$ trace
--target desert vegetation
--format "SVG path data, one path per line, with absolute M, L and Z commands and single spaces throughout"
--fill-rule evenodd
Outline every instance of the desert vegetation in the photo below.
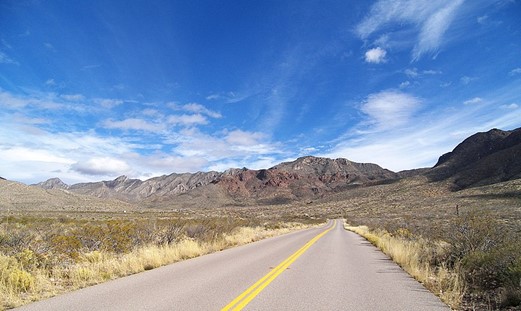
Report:
M 385 228 L 380 226 L 370 229 L 366 226 L 352 226 L 346 225 L 346 229 L 356 232 L 378 247 L 408 272 L 453 308 L 460 310 L 490 310 L 514 308 L 521 306 L 521 241 L 519 232 L 504 223 L 500 222 L 486 212 L 471 211 L 452 218 L 445 227 L 437 227 L 426 230 L 390 227 Z
M 167 264 L 284 233 L 322 222 L 316 219 L 293 221 L 270 220 L 254 218 L 226 217 L 181 217 L 164 215 L 116 215 L 104 213 L 100 215 L 73 217 L 64 214 L 47 216 L 38 215 L 6 216 L 0 219 L 0 309 L 9 308 L 71 290 L 151 269 Z

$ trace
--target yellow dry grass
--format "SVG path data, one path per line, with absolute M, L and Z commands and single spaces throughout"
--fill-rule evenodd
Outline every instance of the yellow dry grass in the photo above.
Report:
M 411 239 L 410 234 L 405 230 L 396 237 L 385 231 L 372 231 L 366 226 L 350 226 L 345 223 L 345 228 L 358 234 L 380 249 L 394 261 L 401 266 L 404 270 L 438 296 L 446 303 L 453 308 L 458 308 L 461 303 L 464 291 L 463 283 L 458 273 L 449 269 L 443 264 L 435 267 L 432 263 L 436 257 L 443 257 L 448 245 L 443 242 L 436 242 L 428 241 L 423 238 L 419 238 Z
M 0 255 L 0 309 L 11 308 L 58 294 L 109 280 L 155 268 L 172 263 L 270 237 L 309 227 L 299 223 L 284 223 L 278 228 L 271 229 L 263 227 L 240 227 L 229 234 L 225 234 L 211 241 L 202 242 L 187 237 L 176 243 L 161 246 L 153 245 L 143 247 L 122 255 L 112 253 L 96 251 L 84 254 L 80 254 L 80 258 L 76 263 L 49 271 L 42 268 L 33 269 L 27 272 L 11 257 Z

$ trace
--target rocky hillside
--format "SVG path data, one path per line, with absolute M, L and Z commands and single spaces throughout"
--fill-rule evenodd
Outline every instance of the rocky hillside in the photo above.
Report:
M 193 196 L 203 195 L 207 197 L 218 196 L 222 198 L 226 196 L 238 202 L 250 202 L 259 201 L 276 203 L 320 197 L 329 192 L 342 190 L 350 186 L 375 183 L 398 178 L 398 175 L 375 164 L 365 164 L 357 163 L 344 159 L 332 159 L 312 157 L 304 157 L 292 162 L 282 163 L 269 169 L 256 170 L 242 169 L 230 169 L 224 172 L 204 172 L 166 175 L 142 181 L 138 179 L 130 179 L 125 176 L 119 176 L 116 180 L 76 184 L 68 186 L 56 178 L 35 185 L 45 189 L 65 189 L 75 193 L 103 198 L 112 198 L 130 202 L 139 202 L 145 200 L 149 202 L 162 202 L 176 198 L 180 195 L 189 193 Z
M 382 168 L 375 164 L 365 164 L 357 163 L 344 159 L 329 159 L 308 156 L 300 158 L 292 162 L 282 163 L 271 168 L 259 170 L 237 169 L 227 170 L 215 183 L 223 188 L 234 197 L 243 198 L 253 198 L 268 203 L 280 203 L 293 200 L 318 198 L 330 192 L 343 190 L 352 186 L 375 183 L 398 178 L 398 174 Z
M 457 190 L 473 186 L 480 186 L 514 179 L 521 178 L 521 129 L 517 129 L 512 131 L 505 131 L 493 129 L 487 132 L 475 134 L 466 139 L 461 143 L 452 151 L 440 157 L 438 162 L 426 175 L 433 181 L 448 179 L 453 180 L 454 190 Z
M 215 181 L 220 175 L 220 173 L 214 172 L 209 172 L 205 173 L 200 172 L 193 174 L 188 173 L 182 174 L 171 174 L 153 178 L 143 181 L 136 179 L 130 179 L 125 176 L 121 176 L 111 181 L 103 181 L 92 183 L 86 183 L 76 184 L 69 187 L 70 191 L 83 194 L 95 196 L 101 198 L 114 198 L 130 202 L 137 202 L 151 197 L 174 196 L 188 192 L 198 187 L 205 186 Z
M 52 178 L 34 185 L 32 186 L 37 186 L 44 189 L 61 189 L 66 190 L 70 187 L 58 178 Z

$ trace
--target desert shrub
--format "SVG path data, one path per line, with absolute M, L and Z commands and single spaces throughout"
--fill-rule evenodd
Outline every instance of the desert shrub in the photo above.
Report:
M 80 241 L 77 236 L 71 235 L 55 235 L 51 240 L 51 244 L 53 249 L 56 254 L 61 254 L 66 256 L 76 261 L 79 257 L 79 251 L 82 245 Z
M 449 230 L 451 230 L 445 234 L 445 238 L 451 246 L 451 255 L 452 263 L 455 263 L 471 253 L 476 252 L 489 252 L 503 242 L 505 231 L 495 219 L 489 215 L 485 213 L 480 214 L 476 211 L 467 214 L 462 217 L 455 219 Z
M 30 244 L 35 238 L 34 234 L 30 231 L 25 229 L 24 226 L 18 226 L 13 228 L 9 228 L 7 232 L 0 233 L 0 250 L 6 254 L 11 254 L 18 253 L 26 249 L 30 248 Z
M 167 225 L 164 229 L 159 232 L 158 240 L 158 244 L 163 245 L 165 244 L 168 245 L 172 244 L 179 241 L 182 237 L 183 227 L 179 225 L 173 224 L 169 224 L 171 225 Z
M 13 268 L 10 272 L 7 280 L 9 288 L 16 292 L 25 292 L 29 290 L 34 284 L 35 280 L 33 276 L 28 272 L 17 268 Z
M 33 252 L 33 251 L 29 249 L 26 249 L 21 252 L 15 255 L 15 257 L 20 264 L 24 270 L 32 270 L 38 267 L 39 265 L 39 259 L 38 255 Z
M 83 247 L 87 249 L 87 251 L 98 251 L 102 248 L 103 240 L 105 237 L 105 231 L 101 225 L 91 224 L 89 223 L 82 226 L 78 235 L 78 239 L 79 238 Z
M 490 289 L 494 289 L 501 286 L 501 274 L 506 269 L 505 264 L 500 255 L 497 251 L 491 252 L 475 251 L 464 256 L 461 262 L 461 266 L 464 279 L 472 288 Z
M 106 235 L 103 240 L 103 248 L 108 251 L 118 253 L 126 253 L 130 252 L 133 248 L 133 237 L 135 234 L 135 224 L 129 222 L 123 221 L 111 220 L 106 223 Z

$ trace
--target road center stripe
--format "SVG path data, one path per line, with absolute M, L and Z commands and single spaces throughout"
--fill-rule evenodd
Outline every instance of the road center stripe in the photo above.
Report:
M 282 262 L 254 284 L 251 286 L 223 308 L 220 310 L 223 311 L 233 310 L 236 311 L 241 310 L 253 299 L 267 286 L 284 271 L 299 257 L 317 241 L 331 230 L 336 227 L 336 219 L 334 225 L 330 228 L 319 234 L 309 241 L 302 247 Z

